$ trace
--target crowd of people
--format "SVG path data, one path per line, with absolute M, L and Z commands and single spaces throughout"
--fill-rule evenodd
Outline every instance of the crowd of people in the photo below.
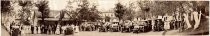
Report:
M 78 33 L 79 31 L 79 30 L 78 26 L 72 25 L 67 25 L 63 26 L 57 25 L 59 26 L 51 25 L 46 25 L 48 26 L 44 25 L 39 26 L 27 25 L 14 25 L 14 24 L 10 26 L 10 34 L 16 36 L 14 35 L 19 35 L 20 34 L 24 36 L 26 34 L 65 34 L 65 33 L 67 30 L 68 29 L 74 30 L 71 32 L 66 32 L 69 33 Z
M 67 31 L 71 30 L 70 34 L 71 33 L 78 33 L 80 31 L 94 31 L 99 30 L 100 32 L 103 31 L 120 31 L 125 32 L 123 31 L 130 32 L 137 32 L 142 31 L 140 32 L 151 31 L 162 31 L 173 30 L 177 30 L 177 29 L 182 31 L 187 30 L 194 30 L 198 28 L 200 23 L 202 12 L 201 14 L 201 10 L 200 12 L 193 11 L 192 9 L 190 10 L 194 12 L 188 13 L 184 13 L 180 14 L 179 12 L 176 12 L 175 15 L 171 16 L 167 16 L 167 15 L 162 16 L 161 19 L 156 19 L 141 21 L 134 22 L 130 21 L 126 21 L 116 22 L 115 23 L 111 22 L 106 22 L 90 23 L 85 23 L 80 25 L 70 24 L 64 26 L 62 25 L 42 25 L 38 26 L 30 25 L 25 26 L 23 25 L 14 25 L 14 24 L 13 22 L 10 26 L 10 30 L 11 34 L 19 33 L 23 34 L 27 33 L 36 34 L 64 34 L 66 30 Z M 135 31 L 136 30 L 138 31 Z

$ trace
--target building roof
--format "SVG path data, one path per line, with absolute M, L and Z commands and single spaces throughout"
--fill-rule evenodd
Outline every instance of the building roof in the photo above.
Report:
M 59 21 L 59 18 L 45 18 L 44 20 L 51 21 Z M 62 21 L 67 21 L 72 19 L 64 18 L 63 17 Z M 38 20 L 42 20 L 41 18 L 38 18 Z
M 60 18 L 60 11 L 56 10 L 50 10 L 49 15 L 50 18 Z M 41 17 L 41 15 L 42 17 L 41 12 L 36 12 L 37 17 Z M 70 17 L 66 14 L 64 14 L 64 18 L 68 18 Z

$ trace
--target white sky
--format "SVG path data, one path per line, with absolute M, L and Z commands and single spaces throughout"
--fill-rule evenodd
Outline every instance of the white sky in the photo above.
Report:
M 68 0 L 61 0 L 63 1 L 59 0 L 50 0 L 49 2 L 49 6 L 51 10 L 61 10 L 65 8 Z
M 98 7 L 97 5 L 99 11 L 106 11 L 110 10 L 114 8 L 116 3 L 119 1 L 117 0 L 90 0 L 92 3 L 92 1 L 97 3 Z M 49 6 L 51 10 L 61 10 L 66 8 L 67 2 L 68 1 L 70 0 L 61 0 L 63 1 L 59 0 L 50 0 L 49 2 Z M 130 1 L 129 0 L 118 0 L 122 3 L 126 3 Z M 135 0 L 130 0 L 133 1 Z
M 115 7 L 115 5 L 117 2 L 117 0 L 99 0 L 98 3 L 98 10 L 100 11 L 104 10 L 102 11 L 107 11 Z

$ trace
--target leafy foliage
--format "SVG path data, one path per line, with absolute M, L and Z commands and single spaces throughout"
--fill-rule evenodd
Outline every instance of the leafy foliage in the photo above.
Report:
M 92 5 L 92 7 L 90 7 L 90 5 L 88 1 L 87 0 L 83 0 L 82 2 L 83 3 L 78 6 L 82 8 L 77 8 L 79 9 L 78 14 L 79 12 L 79 19 L 89 21 L 96 21 L 101 18 L 100 17 L 98 14 L 99 11 L 95 8 L 97 8 L 96 5 Z
M 20 15 L 21 19 L 20 17 L 21 22 L 23 22 L 23 24 L 28 25 L 30 25 L 30 20 L 29 22 L 30 19 L 29 18 L 31 15 L 31 6 L 33 5 L 31 1 L 20 1 L 18 2 L 21 7 L 22 5 L 22 8 L 20 12 L 21 12 Z
M 37 8 L 38 6 L 38 11 L 42 13 L 42 17 L 45 18 L 49 17 L 49 14 L 50 10 L 48 6 L 48 1 L 41 1 L 37 3 L 36 6 Z
M 50 10 L 48 6 L 48 1 L 41 1 L 37 3 L 36 6 L 37 8 L 38 6 L 38 11 L 41 12 L 42 18 L 41 16 L 42 22 L 40 22 L 44 24 L 44 19 L 48 17 L 49 17 Z
M 13 9 L 11 5 L 11 1 L 1 1 L 1 13 L 9 12 Z
M 117 3 L 114 11 L 115 11 L 115 16 L 119 18 L 119 19 L 123 19 L 123 15 L 124 15 L 126 10 L 124 6 L 120 3 Z

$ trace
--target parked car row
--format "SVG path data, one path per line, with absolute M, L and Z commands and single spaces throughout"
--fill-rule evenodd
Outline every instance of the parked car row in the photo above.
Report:
M 65 33 L 63 34 L 68 35 L 74 34 L 74 30 L 75 31 L 73 27 L 67 26 L 65 30 L 64 31 Z
M 93 31 L 97 30 L 97 29 L 100 25 L 100 24 L 93 22 L 86 22 L 81 25 L 80 26 L 80 31 Z
M 152 29 L 151 21 L 140 21 L 135 23 L 133 22 L 129 22 L 119 23 L 115 22 L 107 23 L 103 24 L 99 29 L 99 32 L 108 32 L 106 31 L 115 32 L 135 32 L 133 33 L 146 32 L 153 30 Z
M 153 26 L 152 24 L 152 20 L 145 20 L 134 22 L 126 21 L 122 23 L 116 22 L 112 22 L 98 23 L 85 23 L 81 25 L 80 26 L 80 30 L 83 31 L 94 31 L 98 29 L 100 29 L 97 31 L 102 32 L 124 32 L 122 33 L 127 32 L 139 33 L 142 32 L 148 32 L 153 30 L 156 31 L 163 31 L 164 29 L 164 23 L 165 22 L 161 21 L 161 19 L 154 20 L 154 22 L 155 22 Z

